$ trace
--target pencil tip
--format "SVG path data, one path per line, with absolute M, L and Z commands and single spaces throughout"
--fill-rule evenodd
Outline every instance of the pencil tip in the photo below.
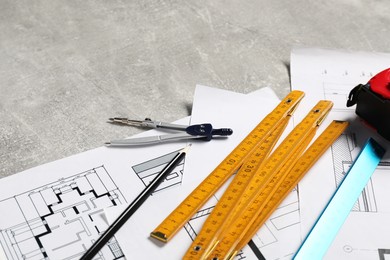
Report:
M 184 148 L 181 150 L 181 152 L 186 153 L 187 153 L 192 144 L 190 144 L 188 145 Z

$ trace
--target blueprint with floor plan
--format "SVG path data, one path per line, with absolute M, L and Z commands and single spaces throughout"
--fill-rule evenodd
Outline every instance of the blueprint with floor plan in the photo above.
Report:
M 13 218 L 1 219 L 0 242 L 9 259 L 44 259 L 49 257 L 53 259 L 61 259 L 65 255 L 72 258 L 85 250 L 83 239 L 105 230 L 106 225 L 99 216 L 104 208 L 122 204 L 126 201 L 119 189 L 110 177 L 103 165 L 75 175 L 60 179 L 55 182 L 50 183 L 0 201 L 0 212 L 13 211 Z M 112 238 L 103 250 L 102 254 L 113 259 L 120 259 L 123 255 L 115 238 Z
M 0 180 L 0 243 L 1 259 L 19 260 L 58 259 L 75 260 L 80 258 L 102 232 L 109 226 L 104 213 L 104 209 L 127 204 L 139 194 L 145 187 L 177 153 L 184 144 L 168 144 L 155 147 L 132 149 L 114 149 L 103 147 L 28 170 Z M 126 259 L 117 240 L 114 236 L 100 251 L 93 259 L 97 260 Z M 158 192 L 181 184 L 184 164 L 182 161 L 156 190 Z M 184 123 L 188 123 L 188 119 L 184 119 Z

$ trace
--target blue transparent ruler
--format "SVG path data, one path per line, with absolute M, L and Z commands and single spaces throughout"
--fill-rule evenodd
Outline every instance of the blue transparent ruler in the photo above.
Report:
M 356 201 L 372 175 L 384 154 L 386 150 L 379 145 L 376 141 L 370 138 L 366 143 L 344 178 L 311 230 L 294 257 L 295 260 L 311 260 L 322 259 L 347 217 Z

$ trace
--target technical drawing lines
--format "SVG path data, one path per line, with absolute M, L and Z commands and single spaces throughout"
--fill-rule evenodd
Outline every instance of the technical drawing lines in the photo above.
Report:
M 354 139 L 350 136 L 345 134 L 343 134 L 335 141 L 331 147 L 332 153 L 335 177 L 335 181 L 337 186 L 339 185 L 344 177 L 346 172 L 345 169 L 345 164 L 350 165 L 352 164 L 353 160 L 352 155 L 352 151 L 356 146 Z
M 288 237 L 285 234 L 293 231 L 298 234 L 300 220 L 299 215 L 299 198 L 297 189 L 294 189 L 284 203 L 278 207 L 278 208 L 263 227 L 249 243 L 249 248 L 257 259 L 265 259 L 261 251 L 269 247 L 275 247 L 279 241 Z M 198 230 L 200 230 L 205 220 L 214 208 L 215 203 L 217 203 L 217 199 L 214 195 L 212 203 L 208 206 L 198 211 L 184 227 L 186 232 L 193 242 L 195 238 Z M 247 257 L 244 251 L 240 251 L 234 259 L 246 259 Z M 295 252 L 292 251 L 285 254 L 292 254 Z M 284 243 L 290 243 L 290 241 L 284 241 Z
M 144 184 L 146 187 L 150 183 L 157 174 L 164 168 L 166 164 L 170 162 L 179 150 L 150 160 L 136 165 L 132 166 L 132 168 L 136 174 Z M 166 178 L 159 186 L 154 193 L 158 192 L 165 189 L 176 185 L 180 185 L 182 181 L 184 164 L 185 162 L 185 158 Z
M 353 71 L 347 70 L 332 70 L 332 68 L 328 69 L 325 68 L 321 70 L 321 75 L 326 76 L 330 75 L 332 77 L 336 76 L 341 77 L 339 76 L 346 77 L 351 76 L 354 78 L 358 77 L 362 79 L 362 81 L 367 81 L 367 79 L 372 78 L 374 75 L 374 73 L 370 71 L 357 70 Z
M 335 141 L 331 148 L 333 160 L 335 181 L 336 187 L 340 184 L 352 163 L 358 151 L 355 140 L 354 134 L 343 134 Z M 369 212 L 377 212 L 377 207 L 374 190 L 373 183 L 371 179 L 367 184 L 362 193 L 355 204 L 352 210 L 354 211 Z
M 350 90 L 351 89 L 353 88 L 353 85 L 344 84 L 336 83 L 324 82 L 323 85 L 323 98 L 328 100 L 332 100 L 334 103 L 333 111 L 350 111 L 354 110 L 354 107 L 346 107 L 346 102 L 347 102 Z
M 104 208 L 115 205 L 126 203 L 125 199 L 103 165 L 59 180 L 0 201 L 0 243 L 8 259 L 16 260 L 29 259 L 78 259 L 91 244 L 96 237 L 107 228 L 107 224 L 101 217 Z M 98 259 L 103 260 L 121 259 L 123 255 L 114 237 L 101 252 Z
M 201 226 L 197 223 L 200 222 L 204 222 L 200 220 L 202 219 L 200 218 L 207 218 L 208 216 L 211 212 L 214 207 L 213 205 L 212 207 L 208 207 L 204 209 L 199 210 L 190 220 L 189 223 L 188 221 L 184 227 L 184 228 L 192 240 L 194 240 L 197 235 L 196 229 L 197 231 Z
M 202 209 L 197 212 L 184 226 L 184 228 L 191 240 L 192 241 L 194 240 L 197 235 L 197 230 L 200 230 L 203 223 L 206 218 L 208 217 L 215 206 L 210 206 Z M 245 254 L 241 251 L 240 252 L 236 257 L 235 260 L 241 260 L 246 258 Z M 213 195 L 213 200 L 216 199 L 215 195 L 214 197 Z
M 346 103 L 350 92 L 356 85 L 360 84 L 364 84 L 371 78 L 375 75 L 375 73 L 366 71 L 356 71 L 340 70 L 336 71 L 331 69 L 324 69 L 321 73 L 323 79 L 322 84 L 323 98 L 334 102 L 333 111 L 352 111 L 355 109 L 352 107 L 346 107 Z
M 355 251 L 360 251 L 365 253 L 369 253 L 373 252 L 375 254 L 372 254 L 370 259 L 386 260 L 390 259 L 390 248 L 376 248 L 378 249 L 370 248 L 353 248 L 353 247 L 349 245 L 345 245 L 343 248 L 343 251 L 349 254 L 354 252 Z M 365 256 L 368 257 L 368 255 Z
M 378 249 L 379 259 L 380 260 L 385 260 L 390 258 L 390 249 Z

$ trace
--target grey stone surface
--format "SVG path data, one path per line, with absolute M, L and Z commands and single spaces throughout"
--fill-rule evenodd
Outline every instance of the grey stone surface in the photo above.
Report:
M 197 83 L 245 93 L 267 86 L 272 87 L 280 98 L 289 92 L 289 69 L 290 51 L 295 46 L 317 47 L 358 51 L 390 52 L 390 3 L 386 0 L 271 1 L 261 0 L 221 1 L 182 1 L 156 0 L 128 1 L 54 0 L 38 1 L 0 0 L 0 160 L 2 177 L 45 163 L 100 146 L 107 140 L 120 138 L 140 132 L 137 128 L 115 127 L 105 122 L 107 118 L 113 116 L 125 116 L 137 119 L 149 118 L 171 121 L 190 115 L 194 87 Z

